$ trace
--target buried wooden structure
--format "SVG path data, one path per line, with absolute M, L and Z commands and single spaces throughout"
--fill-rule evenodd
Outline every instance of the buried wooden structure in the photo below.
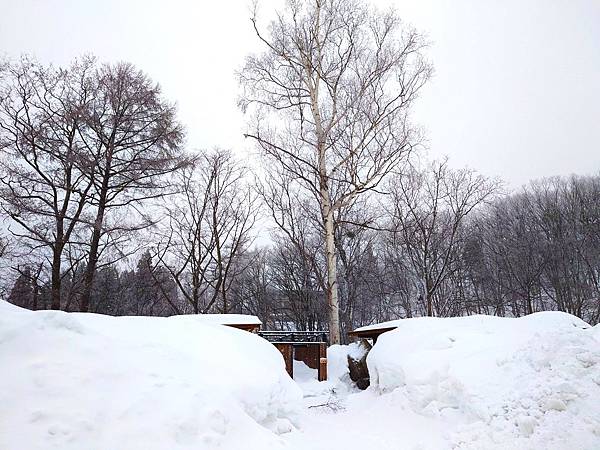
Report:
M 257 332 L 262 324 L 262 322 L 255 315 L 235 314 L 200 314 L 195 317 L 201 321 L 206 323 L 222 325 L 243 330 L 250 332 Z
M 386 322 L 379 323 L 358 328 L 348 333 L 349 336 L 360 339 L 372 339 L 374 345 L 375 344 L 379 336 L 384 333 L 395 329 L 400 325 L 401 319 L 399 320 L 394 320 Z
M 328 331 L 259 331 L 262 323 L 256 316 L 239 314 L 205 314 L 197 316 L 203 322 L 222 325 L 256 333 L 274 345 L 282 353 L 288 374 L 293 378 L 293 360 L 304 362 L 309 368 L 318 370 L 318 380 L 323 381 L 327 379 L 327 345 Z
M 327 378 L 327 340 L 328 332 L 324 331 L 258 331 L 259 335 L 273 344 L 282 353 L 288 374 L 293 378 L 293 364 L 294 360 L 304 362 L 309 368 L 318 370 L 318 381 L 325 381 Z

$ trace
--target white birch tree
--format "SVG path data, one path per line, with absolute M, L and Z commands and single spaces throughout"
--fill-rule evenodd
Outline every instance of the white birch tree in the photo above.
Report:
M 422 36 L 411 28 L 403 25 L 394 11 L 378 12 L 356 0 L 326 0 L 298 1 L 290 0 L 265 31 L 259 26 L 256 8 L 251 19 L 256 35 L 265 48 L 261 54 L 248 56 L 239 77 L 243 90 L 239 106 L 251 116 L 246 136 L 254 140 L 264 156 L 269 171 L 283 171 L 311 195 L 318 205 L 323 226 L 327 273 L 327 298 L 331 344 L 340 343 L 339 306 L 337 288 L 335 230 L 336 211 L 349 205 L 360 195 L 376 188 L 387 174 L 403 162 L 419 140 L 419 134 L 409 119 L 409 113 L 418 93 L 433 71 L 422 53 L 426 44 Z

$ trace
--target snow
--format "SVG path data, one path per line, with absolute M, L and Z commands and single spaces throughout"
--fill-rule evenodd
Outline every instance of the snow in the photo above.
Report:
M 592 328 L 592 333 L 597 340 L 600 341 L 600 324 L 599 324 Z
M 471 449 L 498 450 L 599 450 L 600 444 L 600 325 L 592 328 L 577 318 L 564 313 L 546 312 L 515 319 L 480 316 L 447 319 L 421 318 L 402 320 L 396 329 L 381 336 L 367 357 L 373 385 L 366 391 L 344 390 L 330 381 L 319 386 L 300 384 L 305 393 L 306 414 L 300 416 L 297 428 L 284 437 L 292 449 L 328 450 L 332 448 L 394 450 L 400 449 L 429 450 Z M 359 351 L 353 343 L 349 346 L 334 346 L 328 356 L 337 367 L 345 356 Z M 332 372 L 344 374 L 344 370 L 338 368 Z
M 0 301 L 0 449 L 118 450 L 245 449 L 328 450 L 332 448 L 394 450 L 507 449 L 600 450 L 600 326 L 591 327 L 567 313 L 540 313 L 517 319 L 477 316 L 446 319 L 420 318 L 401 320 L 397 329 L 382 335 L 367 357 L 372 387 L 359 392 L 349 380 L 347 357 L 361 351 L 357 344 L 331 346 L 328 350 L 328 382 L 317 382 L 315 370 L 295 361 L 295 383 L 285 373 L 283 359 L 274 346 L 254 334 L 209 323 L 193 316 L 165 318 L 114 317 L 56 312 L 28 312 Z
M 402 405 L 421 415 L 447 424 L 453 431 L 448 438 L 449 446 L 461 448 L 495 448 L 600 449 L 600 349 L 597 331 L 576 317 L 561 312 L 543 312 L 516 319 L 478 316 L 445 319 L 419 318 L 402 320 L 397 329 L 382 335 L 367 358 L 371 379 L 372 390 L 382 394 L 389 393 Z
M 0 302 L 0 430 L 0 449 L 90 449 L 145 449 L 279 448 L 284 445 L 279 433 L 291 430 L 301 402 L 301 392 L 285 371 L 282 357 L 273 346 L 256 335 L 241 330 L 211 324 L 193 317 L 152 318 L 130 317 L 116 318 L 92 314 L 79 314 L 50 311 L 31 312 Z
M 318 376 L 318 370 L 310 368 L 307 364 L 302 361 L 293 360 L 293 370 L 294 380 L 298 383 L 310 382 L 312 380 L 317 380 Z
M 294 361 L 294 380 L 301 388 L 304 394 L 304 406 L 308 407 L 339 395 L 345 396 L 352 390 L 347 363 L 347 346 L 337 345 L 332 345 L 327 350 L 327 365 L 328 377 L 327 381 L 318 382 L 318 369 L 312 369 L 303 362 L 299 361 Z
M 327 353 L 327 364 L 328 380 L 344 380 L 349 379 L 349 373 L 347 357 L 349 350 L 349 346 L 345 345 L 336 345 L 328 346 Z
M 187 318 L 208 323 L 224 325 L 263 325 L 259 318 L 253 315 L 235 314 L 201 314 L 199 315 L 194 315 L 184 316 Z
M 396 328 L 406 319 L 397 319 L 399 320 L 394 320 L 378 323 L 357 328 L 352 331 L 358 332 L 378 330 Z
M 350 344 L 348 347 L 348 356 L 354 360 L 358 361 L 362 359 L 367 351 L 368 351 L 368 348 L 364 346 L 361 342 L 357 342 Z

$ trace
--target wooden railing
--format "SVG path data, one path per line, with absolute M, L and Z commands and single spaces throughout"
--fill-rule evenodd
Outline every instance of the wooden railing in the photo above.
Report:
M 321 330 L 319 331 L 259 331 L 259 335 L 270 342 L 275 343 L 328 343 L 328 332 Z

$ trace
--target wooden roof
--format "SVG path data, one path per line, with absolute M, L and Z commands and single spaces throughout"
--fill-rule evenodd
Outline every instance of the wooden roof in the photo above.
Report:
M 205 323 L 219 325 L 223 325 L 249 331 L 253 331 L 260 328 L 262 322 L 255 315 L 233 314 L 196 314 L 198 315 L 193 315 L 191 320 L 196 320 L 202 323 Z
M 362 338 L 375 338 L 384 333 L 395 329 L 399 326 L 402 319 L 399 319 L 370 325 L 361 327 L 347 333 L 351 336 Z

